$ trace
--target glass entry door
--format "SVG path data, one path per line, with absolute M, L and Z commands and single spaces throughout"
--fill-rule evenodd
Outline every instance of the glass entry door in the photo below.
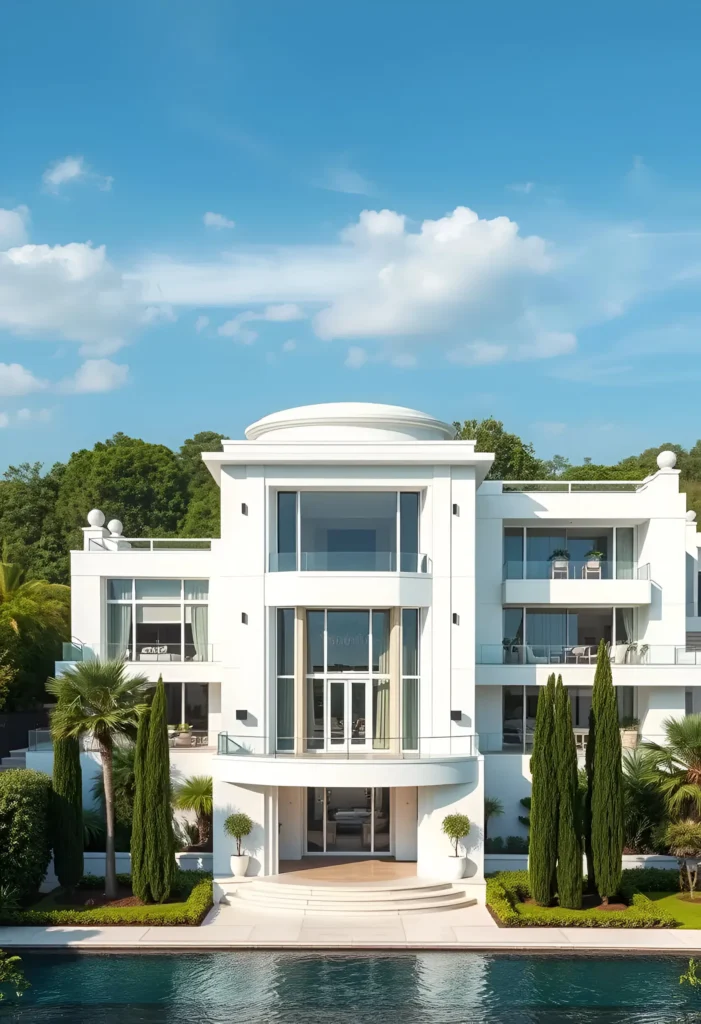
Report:
M 307 853 L 344 854 L 390 854 L 390 788 L 325 788 L 317 787 L 307 789 Z
M 330 678 L 328 682 L 328 694 L 326 703 L 328 719 L 326 731 L 327 741 L 327 749 L 331 751 L 345 749 L 359 752 L 371 746 L 372 736 L 371 720 L 370 683 L 369 679 Z

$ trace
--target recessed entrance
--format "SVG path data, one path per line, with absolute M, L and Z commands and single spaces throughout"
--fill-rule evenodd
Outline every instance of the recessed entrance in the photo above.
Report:
M 385 787 L 373 788 L 309 787 L 307 791 L 307 841 L 306 848 L 308 853 L 343 855 L 374 854 L 390 855 L 390 789 Z

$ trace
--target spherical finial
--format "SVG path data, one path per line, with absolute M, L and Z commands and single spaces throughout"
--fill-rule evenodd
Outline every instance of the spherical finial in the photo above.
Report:
M 122 522 L 116 519 L 114 519 L 109 522 L 107 527 L 109 530 L 112 536 L 120 536 L 123 531 L 123 526 Z
M 105 516 L 103 512 L 98 509 L 93 509 L 88 513 L 87 518 L 88 523 L 92 527 L 98 528 L 103 526 L 105 522 Z
M 696 517 L 696 513 L 693 509 L 689 509 L 686 514 L 686 520 L 691 523 L 695 521 Z
M 674 468 L 676 464 L 677 458 L 676 454 L 672 451 L 666 450 L 659 453 L 656 460 L 658 466 L 661 470 Z

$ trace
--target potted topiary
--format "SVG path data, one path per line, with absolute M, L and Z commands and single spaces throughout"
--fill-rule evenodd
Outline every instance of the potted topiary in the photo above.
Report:
M 470 820 L 466 815 L 456 813 L 447 815 L 443 820 L 442 829 L 454 845 L 454 856 L 450 858 L 446 873 L 451 880 L 463 879 L 467 865 L 467 857 L 459 855 L 458 848 L 460 841 L 469 833 L 471 826 Z
M 241 840 L 250 834 L 253 828 L 252 819 L 244 813 L 229 814 L 224 823 L 224 832 L 236 840 L 236 853 L 230 856 L 233 877 L 245 877 L 250 857 L 242 853 Z
M 631 749 L 637 747 L 638 739 L 638 732 L 639 720 L 634 717 L 624 717 L 619 721 L 621 740 L 621 747 Z

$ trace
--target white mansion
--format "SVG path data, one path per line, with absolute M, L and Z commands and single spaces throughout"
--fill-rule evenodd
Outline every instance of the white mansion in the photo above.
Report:
M 483 810 L 485 796 L 500 797 L 506 813 L 490 823 L 490 835 L 526 834 L 518 821 L 520 799 L 529 794 L 529 758 L 538 689 L 554 670 L 569 688 L 577 744 L 584 750 L 598 642 L 607 641 L 622 719 L 636 720 L 640 737 L 660 736 L 664 719 L 701 709 L 701 629 L 697 525 L 686 507 L 672 453 L 661 453 L 658 472 L 641 482 L 486 481 L 493 456 L 476 452 L 473 441 L 454 441 L 452 427 L 418 411 L 382 405 L 342 403 L 304 407 L 270 415 L 247 428 L 247 440 L 223 442 L 223 451 L 202 456 L 221 490 L 221 538 L 180 541 L 123 538 L 121 524 L 91 511 L 82 551 L 71 552 L 72 638 L 61 664 L 91 657 L 124 657 L 132 670 L 166 682 L 174 759 L 184 774 L 211 774 L 214 781 L 214 875 L 224 886 L 234 845 L 221 826 L 233 809 L 247 812 L 256 824 L 247 844 L 250 874 L 276 874 L 280 863 L 310 856 L 387 857 L 416 862 L 418 876 L 444 877 L 450 846 L 441 829 L 445 814 L 457 810 L 470 816 L 468 886 L 483 883 Z

